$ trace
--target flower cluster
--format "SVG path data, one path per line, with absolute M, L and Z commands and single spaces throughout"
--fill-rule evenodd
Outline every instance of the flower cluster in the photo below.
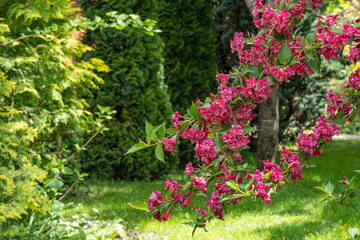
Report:
M 215 160 L 217 155 L 216 150 L 217 150 L 214 143 L 213 138 L 211 138 L 200 142 L 196 142 L 195 149 L 197 159 L 207 164 L 208 165 L 213 161 Z
M 351 73 L 350 77 L 349 78 L 348 84 L 345 86 L 348 88 L 350 88 L 356 91 L 360 90 L 360 69 L 357 69 L 355 72 Z
M 170 139 L 166 139 L 168 138 L 163 139 L 162 141 L 164 145 L 164 150 L 169 151 L 171 151 L 175 156 L 176 150 L 174 148 L 176 144 L 177 135 L 175 135 Z
M 353 24 L 344 24 L 343 30 L 340 34 L 336 32 L 331 30 L 328 26 L 332 25 L 336 18 L 336 16 L 330 16 L 326 22 L 327 26 L 317 27 L 317 31 L 318 33 L 316 39 L 323 42 L 320 46 L 320 53 L 324 56 L 326 60 L 333 58 L 339 59 L 338 55 L 344 45 L 346 45 L 350 39 L 354 37 L 356 38 L 356 42 L 360 40 L 359 36 L 360 32 L 360 27 L 356 28 Z M 350 47 L 350 54 L 348 55 L 348 59 L 353 62 L 359 59 L 359 50 L 360 46 L 356 44 L 356 47 Z M 321 23 L 321 21 L 318 22 Z
M 281 150 L 280 153 L 281 164 L 287 163 L 287 166 L 290 166 L 288 170 L 291 175 L 291 180 L 295 182 L 298 180 L 303 180 L 301 162 L 302 162 L 302 158 L 301 160 L 298 155 L 297 155 L 293 152 L 286 149 L 284 145 Z
M 360 28 L 352 24 L 345 24 L 341 32 L 332 30 L 337 16 L 331 16 L 326 19 L 319 18 L 317 33 L 308 37 L 293 36 L 294 29 L 307 11 L 317 10 L 324 4 L 324 0 L 300 0 L 290 5 L 290 0 L 275 0 L 276 9 L 258 0 L 255 0 L 253 13 L 255 25 L 261 30 L 257 36 L 245 40 L 244 33 L 236 33 L 231 45 L 232 52 L 238 52 L 240 66 L 233 74 L 217 74 L 219 86 L 216 94 L 211 93 L 211 97 L 204 103 L 198 100 L 198 109 L 191 108 L 188 114 L 182 116 L 175 112 L 172 121 L 176 130 L 170 137 L 161 140 L 164 145 L 164 149 L 175 154 L 175 146 L 178 135 L 194 144 L 197 162 L 196 169 L 191 162 L 185 165 L 185 173 L 189 181 L 183 185 L 178 185 L 176 181 L 165 180 L 166 198 L 162 197 L 157 189 L 148 201 L 153 217 L 160 221 L 166 221 L 174 204 L 178 204 L 187 207 L 192 196 L 198 191 L 203 195 L 210 191 L 209 182 L 215 180 L 215 190 L 207 196 L 207 211 L 195 206 L 196 226 L 205 226 L 205 222 L 213 217 L 223 220 L 223 212 L 225 204 L 236 204 L 244 197 L 261 198 L 263 202 L 271 204 L 270 196 L 286 181 L 303 181 L 302 171 L 305 164 L 312 156 L 321 156 L 323 144 L 331 141 L 332 137 L 339 134 L 340 128 L 337 124 L 328 122 L 325 116 L 319 117 L 310 132 L 301 131 L 297 140 L 298 152 L 289 151 L 283 146 L 280 152 L 281 165 L 263 160 L 264 171 L 256 170 L 252 175 L 242 160 L 241 151 L 246 148 L 250 141 L 244 132 L 249 123 L 256 115 L 252 113 L 256 105 L 267 100 L 272 94 L 274 88 L 296 75 L 303 75 L 314 72 L 314 67 L 308 63 L 323 54 L 325 59 L 336 58 L 343 47 L 353 41 L 356 45 L 350 47 L 349 60 L 354 62 L 360 59 Z M 331 90 L 326 95 L 328 114 L 335 119 L 339 116 L 348 118 L 353 111 L 354 103 L 344 101 Z M 360 91 L 360 70 L 356 70 L 350 77 L 346 87 L 354 91 Z

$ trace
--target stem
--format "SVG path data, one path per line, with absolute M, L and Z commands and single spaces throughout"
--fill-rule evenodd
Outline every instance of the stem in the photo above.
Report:
M 274 23 L 274 26 L 273 26 L 265 40 L 265 41 L 268 40 L 269 37 L 273 31 L 276 25 Z
M 15 39 L 9 42 L 4 43 L 0 44 L 0 48 L 2 46 L 8 45 L 19 40 L 23 39 L 37 36 L 41 36 L 45 35 L 54 34 L 54 32 L 49 33 L 38 34 L 26 35 Z
M 82 147 L 71 155 L 65 162 L 63 165 L 65 166 L 69 161 L 72 158 L 77 154 L 91 142 L 100 132 L 101 131 L 97 131 Z
M 66 192 L 66 193 L 57 200 L 61 201 L 65 196 L 69 195 L 68 194 L 77 183 L 79 180 L 77 179 Z

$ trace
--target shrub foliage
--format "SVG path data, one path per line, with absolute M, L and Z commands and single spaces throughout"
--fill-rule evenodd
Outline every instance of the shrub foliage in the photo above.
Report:
M 87 33 L 84 42 L 94 47 L 96 51 L 87 54 L 86 59 L 96 57 L 103 59 L 111 69 L 111 73 L 101 75 L 106 83 L 95 93 L 91 104 L 109 105 L 117 111 L 115 120 L 108 125 L 110 131 L 97 138 L 88 148 L 83 164 L 85 170 L 91 172 L 94 176 L 127 179 L 145 179 L 157 177 L 169 172 L 171 166 L 176 168 L 177 162 L 175 158 L 165 164 L 156 160 L 154 154 L 149 151 L 132 155 L 124 155 L 127 148 L 142 135 L 145 134 L 145 121 L 154 122 L 164 121 L 164 117 L 173 114 L 167 88 L 164 82 L 164 63 L 163 54 L 164 44 L 158 33 L 153 36 L 145 35 L 141 30 L 130 28 L 120 32 L 110 28 L 102 28 Z M 84 16 L 91 18 L 96 15 L 103 16 L 105 12 L 114 11 L 130 14 L 138 14 L 144 18 L 156 19 L 157 1 L 140 1 L 136 0 L 111 2 L 107 1 L 99 1 L 91 2 L 82 0 L 78 1 L 84 9 Z

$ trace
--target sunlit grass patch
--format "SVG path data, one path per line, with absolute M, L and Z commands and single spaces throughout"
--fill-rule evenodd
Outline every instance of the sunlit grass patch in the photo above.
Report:
M 359 197 L 345 202 L 344 206 L 332 201 L 320 203 L 321 198 L 316 196 L 319 192 L 314 187 L 330 180 L 340 186 L 338 182 L 344 176 L 352 176 L 355 169 L 360 169 L 360 142 L 350 141 L 337 141 L 329 146 L 324 152 L 321 158 L 314 158 L 317 167 L 303 170 L 305 181 L 297 184 L 287 184 L 283 187 L 282 191 L 272 195 L 272 204 L 268 205 L 262 202 L 248 199 L 241 200 L 238 205 L 227 208 L 224 215 L 225 221 L 213 220 L 207 224 L 207 233 L 201 229 L 197 230 L 193 239 L 309 239 L 347 239 L 346 234 L 328 225 L 328 221 L 348 221 L 353 227 L 360 227 L 360 220 Z M 76 207 L 78 211 L 92 214 L 93 208 L 99 210 L 98 219 L 105 220 L 124 219 L 124 223 L 131 231 L 144 233 L 144 239 L 190 239 L 192 230 L 190 227 L 181 223 L 188 221 L 184 213 L 173 212 L 170 216 L 168 222 L 160 223 L 150 215 L 136 220 L 143 212 L 130 208 L 127 203 L 141 201 L 146 201 L 154 190 L 164 191 L 164 181 L 142 182 L 108 181 L 93 181 L 89 182 L 90 194 L 83 196 L 78 196 L 68 200 L 82 205 Z M 205 197 L 192 203 L 198 206 L 204 206 Z M 179 182 L 183 176 L 179 174 L 174 176 Z

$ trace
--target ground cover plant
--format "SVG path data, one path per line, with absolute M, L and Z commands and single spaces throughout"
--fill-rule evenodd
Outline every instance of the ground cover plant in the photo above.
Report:
M 321 203 L 322 197 L 317 194 L 321 192 L 314 188 L 329 180 L 335 184 L 337 180 L 341 180 L 345 176 L 353 176 L 354 170 L 360 167 L 360 154 L 358 150 L 360 146 L 360 141 L 337 141 L 329 146 L 326 152 L 318 159 L 316 168 L 310 168 L 303 172 L 305 181 L 297 184 L 288 184 L 283 187 L 283 191 L 273 196 L 273 202 L 271 206 L 265 205 L 258 201 L 250 200 L 243 201 L 227 210 L 224 214 L 225 221 L 217 220 L 208 225 L 208 233 L 201 231 L 197 231 L 193 239 L 346 239 L 346 233 L 328 224 L 328 221 L 345 223 L 349 222 L 352 227 L 360 226 L 360 213 L 354 210 L 358 208 L 360 200 L 357 196 L 353 201 L 345 202 L 343 206 L 333 201 Z M 155 222 L 151 216 L 138 219 L 141 214 L 141 210 L 131 208 L 127 203 L 142 201 L 144 194 L 151 193 L 153 189 L 166 190 L 162 182 L 166 179 L 149 182 L 145 181 L 132 182 L 126 181 L 92 181 L 88 182 L 89 191 L 88 195 L 74 195 L 65 202 L 72 203 L 76 206 L 74 210 L 68 210 L 66 214 L 77 212 L 81 219 L 82 213 L 90 216 L 91 220 L 110 222 L 115 220 L 126 227 L 128 235 L 144 239 L 191 239 L 191 227 L 181 224 L 190 220 L 183 213 L 176 213 L 165 223 Z M 179 181 L 183 179 L 183 171 L 169 176 Z M 202 204 L 202 199 L 189 202 L 191 206 Z M 255 167 L 257 163 L 244 159 L 251 166 Z M 336 191 L 340 188 L 337 186 Z
M 240 200 L 260 198 L 266 204 L 271 204 L 271 197 L 286 182 L 304 180 L 302 173 L 303 168 L 313 165 L 312 156 L 320 157 L 324 148 L 340 130 L 347 122 L 352 122 L 360 111 L 359 91 L 360 87 L 360 69 L 350 74 L 348 83 L 344 88 L 347 92 L 342 99 L 331 90 L 326 94 L 327 106 L 327 114 L 317 118 L 314 128 L 307 132 L 303 130 L 297 139 L 298 151 L 289 151 L 284 145 L 280 152 L 281 163 L 277 164 L 264 159 L 263 168 L 252 173 L 243 162 L 241 152 L 248 147 L 249 139 L 245 136 L 256 129 L 247 124 L 254 118 L 253 109 L 257 104 L 264 102 L 272 96 L 273 89 L 277 89 L 280 84 L 297 75 L 320 73 L 321 61 L 342 57 L 345 46 L 349 46 L 349 52 L 345 54 L 348 60 L 355 63 L 360 57 L 360 18 L 352 24 L 345 24 L 341 29 L 335 28 L 336 16 L 332 15 L 324 19 L 319 17 L 317 30 L 304 36 L 297 34 L 297 28 L 303 21 L 305 13 L 318 10 L 325 3 L 321 1 L 275 1 L 275 8 L 256 0 L 253 7 L 254 22 L 259 31 L 256 36 L 246 39 L 243 33 L 236 33 L 233 41 L 231 41 L 232 51 L 238 52 L 240 67 L 235 69 L 229 74 L 217 74 L 219 85 L 218 92 L 203 102 L 193 103 L 185 116 L 175 112 L 172 122 L 176 128 L 166 129 L 164 124 L 153 127 L 150 123 L 146 124 L 146 141 L 141 140 L 126 152 L 131 153 L 146 148 L 155 146 L 155 154 L 159 160 L 164 161 L 164 150 L 176 153 L 175 147 L 178 136 L 194 143 L 198 164 L 194 167 L 191 162 L 186 165 L 185 172 L 187 179 L 182 186 L 175 180 L 166 179 L 166 194 L 156 190 L 147 202 L 134 203 L 132 207 L 149 212 L 159 221 L 167 221 L 171 212 L 186 208 L 192 198 L 205 196 L 206 207 L 196 206 L 192 213 L 192 217 L 187 224 L 193 227 L 193 234 L 197 228 L 205 228 L 214 218 L 223 220 L 224 209 L 230 205 L 238 205 Z M 211 183 L 215 183 L 215 188 L 211 187 Z

